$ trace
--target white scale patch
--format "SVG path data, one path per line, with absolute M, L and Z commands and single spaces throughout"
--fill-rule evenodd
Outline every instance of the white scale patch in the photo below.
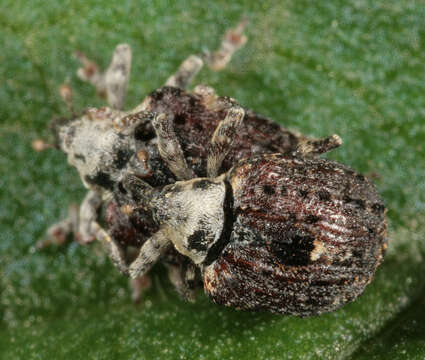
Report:
M 317 223 L 321 224 L 324 228 L 327 228 L 341 234 L 351 234 L 351 232 L 350 230 L 346 228 L 333 223 L 330 223 L 325 221 L 321 221 Z
M 311 261 L 315 261 L 319 259 L 320 258 L 322 254 L 326 252 L 326 249 L 323 243 L 318 241 L 314 241 L 314 246 L 315 246 L 313 250 L 310 254 L 310 259 Z
M 176 214 L 172 214 L 174 219 L 170 221 L 170 226 L 168 232 L 177 250 L 183 254 L 189 257 L 197 264 L 201 263 L 205 258 L 209 249 L 220 237 L 223 229 L 224 215 L 225 186 L 223 182 L 213 184 L 207 189 L 191 189 L 192 183 L 200 179 L 180 183 L 187 189 L 175 194 L 170 195 L 170 207 L 177 209 Z M 206 244 L 207 250 L 197 250 L 191 247 L 188 242 L 188 238 L 198 231 L 202 231 L 204 235 L 201 241 Z M 177 219 L 183 217 L 187 220 L 183 222 Z

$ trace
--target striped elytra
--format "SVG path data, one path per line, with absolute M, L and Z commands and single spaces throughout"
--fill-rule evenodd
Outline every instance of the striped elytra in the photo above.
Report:
M 302 316 L 314 315 L 334 310 L 359 296 L 372 278 L 383 257 L 386 247 L 385 207 L 374 186 L 368 179 L 345 166 L 325 159 L 306 159 L 274 154 L 262 156 L 239 163 L 227 175 L 227 181 L 231 184 L 233 191 L 232 227 L 228 243 L 223 248 L 219 256 L 203 269 L 204 290 L 216 303 L 246 310 L 266 310 L 278 313 Z

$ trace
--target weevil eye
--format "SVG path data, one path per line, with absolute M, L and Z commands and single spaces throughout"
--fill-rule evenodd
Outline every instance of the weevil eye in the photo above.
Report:
M 74 155 L 74 159 L 77 161 L 79 161 L 83 163 L 86 163 L 86 157 L 82 154 L 79 153 L 75 153 Z
M 192 187 L 194 189 L 198 189 L 205 190 L 212 186 L 213 184 L 214 183 L 206 179 L 203 179 L 193 182 Z

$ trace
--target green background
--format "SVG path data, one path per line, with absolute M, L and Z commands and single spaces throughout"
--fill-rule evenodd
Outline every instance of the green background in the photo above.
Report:
M 0 261 L 0 359 L 242 359 L 425 359 L 425 245 L 424 241 L 425 187 L 425 1 L 393 0 L 316 1 L 296 0 L 272 1 L 218 1 L 212 2 L 130 1 L 108 2 L 97 0 L 59 1 L 0 0 Z M 89 85 L 79 81 L 75 74 L 78 64 L 71 54 L 78 48 L 105 67 L 116 44 L 127 41 L 133 48 L 133 61 L 127 106 L 132 108 L 148 93 L 163 84 L 184 58 L 205 48 L 216 49 L 225 30 L 237 23 L 243 14 L 250 20 L 247 46 L 237 54 L 228 68 L 218 74 L 204 69 L 196 81 L 214 86 L 219 94 L 235 97 L 245 106 L 279 121 L 285 126 L 316 136 L 338 133 L 344 139 L 344 145 L 329 156 L 373 177 L 388 207 L 390 248 L 372 283 L 358 300 L 336 312 L 318 317 L 301 319 L 261 313 L 245 313 L 213 305 L 200 292 L 195 304 L 180 302 L 160 266 L 153 272 L 153 285 L 140 306 L 132 306 L 127 280 L 115 270 L 98 246 L 82 247 L 74 243 L 61 248 L 35 252 L 34 245 L 49 225 L 65 215 L 69 204 L 82 199 L 84 190 L 75 170 L 66 165 L 65 155 L 53 150 L 38 154 L 31 151 L 31 141 L 37 138 L 51 139 L 46 125 L 54 115 L 68 116 L 66 107 L 58 96 L 58 87 L 68 76 L 74 91 L 75 109 L 103 105 Z

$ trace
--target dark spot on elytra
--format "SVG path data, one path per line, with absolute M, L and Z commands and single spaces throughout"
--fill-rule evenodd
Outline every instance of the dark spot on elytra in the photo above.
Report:
M 361 199 L 356 199 L 352 198 L 347 195 L 346 194 L 343 198 L 343 201 L 347 203 L 352 203 L 361 209 L 365 209 L 365 201 Z
M 329 286 L 329 281 L 319 280 L 318 280 L 311 282 L 310 286 L 311 285 L 313 286 L 324 287 Z
M 200 132 L 204 130 L 204 129 L 201 123 L 199 122 L 197 122 L 193 124 L 194 129 L 195 129 Z
M 385 208 L 385 206 L 379 203 L 374 203 L 371 207 L 373 212 L 378 215 L 382 214 L 384 212 Z
M 281 193 L 282 195 L 286 195 L 287 193 L 287 187 L 284 185 L 282 185 L 281 188 Z
M 176 114 L 174 118 L 174 123 L 178 125 L 184 125 L 186 121 L 185 116 L 182 114 Z
M 212 183 L 210 181 L 206 180 L 200 180 L 195 182 L 194 182 L 192 186 L 193 189 L 208 189 L 211 185 Z
M 296 222 L 297 218 L 296 213 L 290 213 L 289 215 L 288 213 L 287 221 L 292 224 Z
M 193 233 L 193 234 L 189 236 L 187 240 L 188 244 L 188 250 L 204 251 L 206 250 L 206 246 L 203 242 L 203 241 L 205 237 L 205 232 L 202 230 L 198 230 Z
M 196 98 L 192 97 L 190 97 L 189 100 L 189 104 L 191 108 L 197 106 L 198 104 L 198 100 Z
M 124 168 L 130 159 L 134 154 L 134 152 L 130 150 L 124 149 L 118 149 L 115 156 L 113 164 L 117 169 L 121 169 Z
M 84 162 L 86 162 L 86 159 L 84 155 L 79 153 L 78 153 L 74 155 L 75 158 Z
M 317 216 L 312 214 L 310 214 L 305 217 L 305 222 L 311 224 L 318 222 L 321 219 Z
M 273 275 L 273 271 L 265 268 L 264 268 L 261 270 L 262 274 L 263 275 L 268 277 L 272 275 Z
M 275 194 L 275 189 L 270 185 L 264 185 L 263 188 L 263 192 L 267 195 L 271 195 Z
M 331 197 L 330 193 L 326 190 L 321 190 L 317 192 L 317 196 L 318 196 L 320 200 L 325 201 L 329 201 Z
M 309 284 L 312 286 L 319 287 L 323 287 L 328 288 L 332 285 L 341 286 L 345 285 L 347 283 L 347 279 L 342 277 L 340 278 L 332 278 L 328 280 L 319 280 L 313 281 Z M 338 265 L 343 266 L 348 266 L 349 264 L 338 263 Z
M 304 190 L 300 190 L 299 193 L 301 197 L 305 199 L 308 195 L 308 191 Z
M 314 239 L 311 235 L 304 235 L 293 233 L 283 234 L 281 241 L 273 241 L 270 246 L 271 252 L 279 259 L 279 263 L 284 265 L 299 266 L 304 266 L 310 264 L 310 254 L 314 247 L 313 243 Z
M 354 199 L 353 201 L 359 208 L 364 209 L 365 209 L 365 201 L 361 199 Z
M 312 295 L 311 295 L 304 301 L 306 305 L 308 305 L 313 308 L 318 308 L 322 306 L 323 306 L 321 299 L 316 297 Z
M 353 257 L 358 258 L 362 258 L 363 256 L 363 251 L 359 250 L 353 250 L 352 253 Z
M 109 174 L 103 172 L 99 172 L 94 176 L 90 176 L 88 175 L 84 178 L 86 182 L 92 185 L 96 185 L 109 190 L 113 190 L 114 184 Z

